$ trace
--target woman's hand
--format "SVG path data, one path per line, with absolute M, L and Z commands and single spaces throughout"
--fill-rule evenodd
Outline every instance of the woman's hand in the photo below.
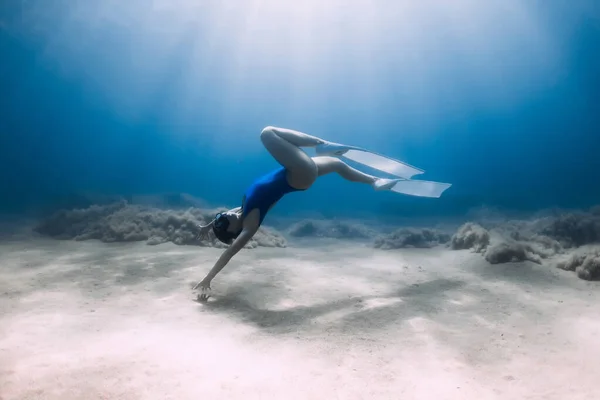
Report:
M 203 301 L 201 302 L 207 301 L 210 296 L 211 287 L 210 286 L 211 280 L 210 280 L 206 278 L 201 281 L 201 282 L 194 286 L 193 290 L 201 289 L 200 290 L 201 292 L 198 296 L 198 300 Z
M 209 232 L 213 224 L 209 224 L 204 226 L 200 225 L 197 225 L 197 238 L 200 240 L 208 240 L 209 238 Z

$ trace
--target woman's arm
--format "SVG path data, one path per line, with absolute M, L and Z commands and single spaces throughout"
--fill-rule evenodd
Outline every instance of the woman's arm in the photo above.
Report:
M 206 292 L 210 289 L 210 284 L 212 280 L 228 263 L 250 240 L 258 230 L 259 224 L 259 210 L 255 208 L 244 220 L 244 226 L 242 231 L 230 246 L 225 249 L 213 267 L 202 281 L 195 286 L 194 290 L 198 288 L 202 289 L 201 299 L 205 299 L 208 297 Z
M 244 228 L 240 234 L 230 246 L 226 248 L 217 261 L 213 267 L 206 276 L 201 283 L 196 286 L 197 288 L 203 282 L 207 281 L 209 283 L 228 263 L 249 241 L 252 238 L 256 231 L 252 231 Z

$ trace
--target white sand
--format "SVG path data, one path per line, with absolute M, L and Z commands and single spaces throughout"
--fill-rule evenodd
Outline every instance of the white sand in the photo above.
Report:
M 489 266 L 480 255 L 443 249 L 382 251 L 347 242 L 322 241 L 318 247 L 245 250 L 213 282 L 213 296 L 206 305 L 195 302 L 190 287 L 210 269 L 221 250 L 170 245 L 116 244 L 29 239 L 0 244 L 0 399 L 73 399 L 303 399 L 532 399 L 587 400 L 598 398 L 600 362 L 600 283 L 579 280 L 574 273 L 528 263 Z

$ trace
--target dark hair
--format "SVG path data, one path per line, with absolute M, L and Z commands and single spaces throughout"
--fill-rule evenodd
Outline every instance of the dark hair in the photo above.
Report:
M 226 216 L 222 213 L 218 213 L 216 216 L 212 226 L 213 232 L 219 241 L 228 245 L 232 243 L 239 235 L 241 231 L 234 233 L 228 231 L 229 221 Z

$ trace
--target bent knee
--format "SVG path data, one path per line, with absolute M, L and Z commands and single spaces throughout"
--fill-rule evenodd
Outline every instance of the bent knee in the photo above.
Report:
M 265 126 L 267 127 L 263 128 L 260 134 L 260 138 L 264 141 L 266 139 L 271 137 L 276 136 L 275 129 L 275 127 L 271 126 Z

